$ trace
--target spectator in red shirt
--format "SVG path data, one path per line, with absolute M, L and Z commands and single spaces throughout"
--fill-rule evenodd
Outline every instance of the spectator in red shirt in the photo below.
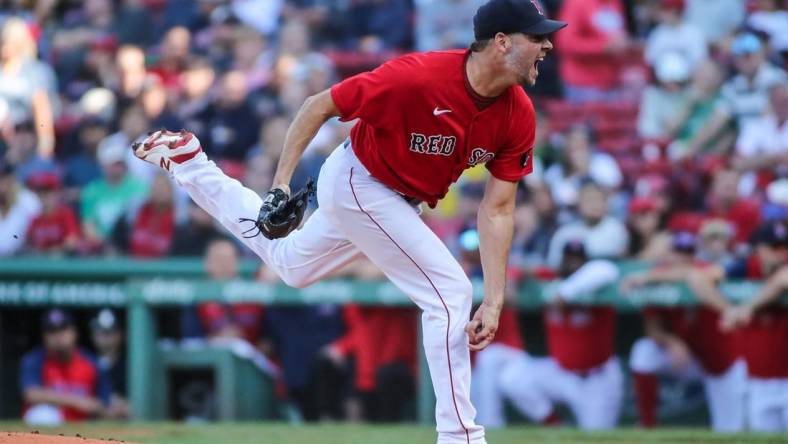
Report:
M 575 102 L 616 100 L 616 89 L 619 85 L 621 58 L 631 45 L 625 27 L 624 9 L 621 0 L 566 0 L 561 10 L 560 20 L 571 24 L 562 33 L 557 34 L 556 41 L 560 56 L 559 63 L 560 74 L 564 82 L 566 99 Z
M 112 245 L 118 250 L 135 257 L 143 257 L 152 258 L 165 256 L 169 253 L 175 234 L 175 215 L 172 186 L 167 176 L 160 174 L 154 178 L 148 199 L 137 210 L 132 212 L 129 217 L 124 217 L 118 220 L 112 231 Z
M 77 334 L 73 319 L 69 313 L 60 309 L 53 309 L 46 312 L 42 320 L 43 346 L 28 353 L 22 359 L 20 375 L 20 386 L 24 403 L 24 419 L 28 424 L 47 425 L 56 425 L 66 421 L 78 421 L 102 415 L 109 400 L 111 389 L 107 379 L 101 373 L 94 358 L 88 353 L 77 347 Z
M 186 68 L 190 56 L 191 36 L 190 31 L 186 28 L 179 26 L 169 30 L 164 37 L 161 43 L 158 63 L 150 69 L 150 72 L 159 77 L 164 87 L 169 90 L 179 92 L 181 88 L 181 84 L 182 74 Z
M 738 193 L 739 174 L 733 170 L 725 169 L 717 172 L 714 176 L 707 202 L 707 212 L 709 217 L 725 219 L 731 223 L 735 229 L 734 236 L 736 242 L 747 242 L 760 224 L 761 214 L 761 206 L 759 202 L 753 199 L 741 198 Z
M 706 220 L 713 219 L 722 219 L 728 222 L 733 230 L 733 245 L 746 243 L 761 223 L 761 202 L 753 198 L 741 197 L 738 187 L 739 179 L 739 173 L 734 170 L 725 168 L 715 171 L 710 187 L 697 190 L 700 194 L 694 198 L 702 200 L 704 207 L 703 211 L 679 211 L 672 214 L 668 222 L 668 227 L 674 231 L 689 231 L 695 233 L 699 231 Z
M 174 235 L 175 220 L 172 185 L 167 177 L 163 175 L 157 175 L 152 185 L 149 199 L 139 210 L 132 226 L 129 252 L 134 257 L 160 257 L 168 254 Z
M 33 219 L 28 227 L 26 239 L 28 250 L 37 253 L 72 253 L 77 250 L 80 238 L 79 223 L 73 210 L 63 202 L 61 191 L 61 181 L 57 174 L 48 172 L 35 173 L 28 178 L 28 187 L 38 193 L 42 206 L 42 212 Z

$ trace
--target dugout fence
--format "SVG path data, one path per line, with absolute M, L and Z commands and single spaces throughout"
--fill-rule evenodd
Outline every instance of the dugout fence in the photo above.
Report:
M 273 383 L 264 373 L 234 359 L 232 353 L 213 350 L 198 353 L 158 343 L 154 311 L 164 307 L 181 307 L 208 301 L 228 303 L 251 302 L 267 305 L 303 305 L 325 303 L 388 306 L 409 306 L 413 303 L 391 283 L 342 280 L 327 280 L 302 289 L 253 281 L 250 277 L 260 262 L 246 259 L 240 263 L 241 279 L 227 282 L 206 281 L 204 277 L 201 258 L 178 258 L 162 260 L 108 259 L 62 259 L 25 257 L 0 260 L 0 304 L 1 308 L 61 306 L 82 307 L 112 306 L 126 308 L 129 395 L 134 420 L 165 419 L 167 383 L 161 382 L 166 368 L 212 367 L 217 373 L 217 384 L 223 385 L 218 394 L 219 419 L 246 419 L 271 418 L 275 413 L 273 402 Z M 578 300 L 577 303 L 614 305 L 621 312 L 636 312 L 644 305 L 695 305 L 695 298 L 686 286 L 670 284 L 644 287 L 622 296 L 615 285 Z M 517 303 L 521 310 L 536 310 L 552 298 L 558 289 L 556 283 L 527 280 L 517 291 Z M 422 355 L 418 390 L 417 415 L 420 423 L 434 422 L 434 398 L 426 364 Z M 722 284 L 721 291 L 730 300 L 739 302 L 754 296 L 763 284 L 758 281 L 730 281 Z M 649 267 L 647 263 L 621 262 L 622 276 Z M 474 300 L 482 300 L 482 282 L 474 283 Z M 780 302 L 788 304 L 788 294 Z

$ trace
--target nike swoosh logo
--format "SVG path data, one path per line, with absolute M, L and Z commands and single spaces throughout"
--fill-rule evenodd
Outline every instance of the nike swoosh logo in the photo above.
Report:
M 435 116 L 439 116 L 439 115 L 452 112 L 450 109 L 446 109 L 442 110 L 437 107 L 433 110 L 433 115 Z

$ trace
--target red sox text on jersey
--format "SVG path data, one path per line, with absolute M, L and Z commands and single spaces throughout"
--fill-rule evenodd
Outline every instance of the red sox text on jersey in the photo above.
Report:
M 447 156 L 451 156 L 454 152 L 456 145 L 456 137 L 439 135 L 429 136 L 417 133 L 411 133 L 410 145 L 409 147 L 410 151 L 418 153 Z M 482 148 L 474 148 L 471 152 L 467 162 L 469 167 L 488 162 L 494 158 L 495 153 L 489 152 Z

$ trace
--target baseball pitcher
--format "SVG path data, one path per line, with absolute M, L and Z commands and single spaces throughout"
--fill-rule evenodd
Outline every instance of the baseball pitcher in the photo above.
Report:
M 506 263 L 513 231 L 513 213 L 517 182 L 531 171 L 536 118 L 532 103 L 519 85 L 535 83 L 539 63 L 553 47 L 548 36 L 567 24 L 547 19 L 531 0 L 491 0 L 479 9 L 474 19 L 475 41 L 469 50 L 409 54 L 390 61 L 371 72 L 356 75 L 306 100 L 289 129 L 271 190 L 263 198 L 225 175 L 202 151 L 199 140 L 190 132 L 157 131 L 135 147 L 135 155 L 170 172 L 181 187 L 200 205 L 257 254 L 288 285 L 302 288 L 326 277 L 362 255 L 367 257 L 422 309 L 423 343 L 437 400 L 436 417 L 439 444 L 485 443 L 484 429 L 473 421 L 476 413 L 470 401 L 470 349 L 482 349 L 494 339 L 503 302 Z M 485 299 L 469 323 L 473 287 L 445 244 L 420 220 L 418 207 L 422 202 L 434 207 L 465 169 L 483 162 L 491 173 L 478 215 Z M 336 148 L 323 165 L 317 182 L 318 210 L 299 228 L 311 187 L 291 195 L 288 184 L 304 150 L 324 122 L 337 116 L 346 121 L 357 119 L 349 140 Z

